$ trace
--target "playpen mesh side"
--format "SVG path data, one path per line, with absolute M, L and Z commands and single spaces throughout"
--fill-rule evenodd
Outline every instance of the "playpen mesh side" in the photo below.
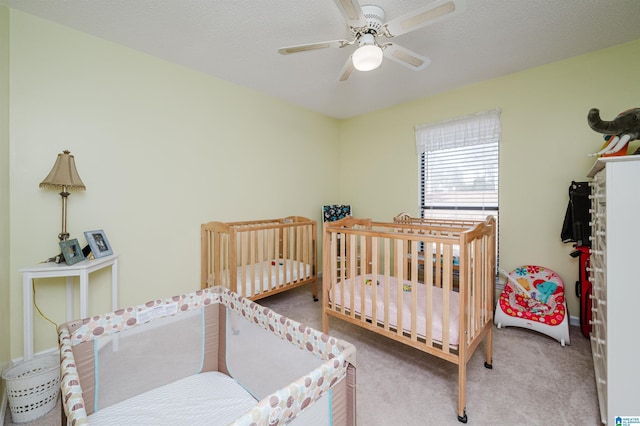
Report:
M 227 309 L 226 362 L 230 373 L 261 402 L 239 419 L 234 425 L 253 424 L 256 418 L 263 418 L 266 424 L 280 424 L 287 422 L 303 425 L 355 424 L 355 372 L 350 362 L 355 362 L 355 348 L 347 343 L 336 339 L 251 302 L 243 298 L 242 316 L 238 315 L 240 311 Z M 249 321 L 240 321 L 244 317 Z
M 218 329 L 218 318 L 219 304 L 213 304 L 201 309 L 189 311 L 180 315 L 174 315 L 178 308 L 175 303 L 165 305 L 160 309 L 156 307 L 138 311 L 127 320 L 135 319 L 142 324 L 133 328 L 128 328 L 115 335 L 85 341 L 72 348 L 74 360 L 79 373 L 86 413 L 89 414 L 152 389 L 168 384 L 185 377 L 205 371 L 215 371 L 219 370 L 218 355 L 219 336 Z M 97 327 L 98 334 L 103 328 Z
M 289 342 L 255 324 L 242 319 L 236 312 L 227 310 L 227 321 L 226 360 L 231 375 L 258 400 L 267 397 L 276 390 L 286 388 L 290 384 L 319 366 L 319 360 L 316 355 L 293 345 Z M 326 425 L 331 424 L 330 415 L 332 407 L 332 402 L 328 393 L 322 396 L 303 413 L 293 420 L 292 424 L 309 425 Z
M 100 346 L 96 359 L 97 373 L 97 401 L 96 408 L 103 408 L 141 393 L 167 384 L 202 371 L 204 363 L 204 324 L 202 311 L 194 311 L 184 315 L 163 318 L 140 327 L 122 332 L 116 339 L 111 339 L 102 346 L 99 340 L 94 340 L 94 346 Z M 118 350 L 114 351 L 113 344 L 117 342 Z

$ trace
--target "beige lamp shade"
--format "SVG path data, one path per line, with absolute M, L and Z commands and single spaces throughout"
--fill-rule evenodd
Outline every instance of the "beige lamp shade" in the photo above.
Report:
M 66 190 L 85 190 L 86 188 L 77 171 L 75 164 L 74 156 L 70 154 L 70 151 L 66 150 L 59 154 L 53 167 L 49 174 L 39 185 L 40 188 L 55 189 L 62 188 Z

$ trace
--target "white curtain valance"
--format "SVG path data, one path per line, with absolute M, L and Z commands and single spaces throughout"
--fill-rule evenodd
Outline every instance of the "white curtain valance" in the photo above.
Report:
M 419 155 L 426 152 L 463 147 L 494 142 L 500 138 L 501 129 L 500 120 L 500 109 L 495 109 L 488 111 L 482 112 L 435 123 L 419 125 L 415 127 L 416 145 L 416 151 Z

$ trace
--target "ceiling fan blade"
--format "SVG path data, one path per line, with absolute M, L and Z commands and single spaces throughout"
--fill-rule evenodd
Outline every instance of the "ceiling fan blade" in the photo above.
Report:
M 354 70 L 355 69 L 353 65 L 352 56 L 353 55 L 350 55 L 344 65 L 340 73 L 339 81 L 346 81 L 350 76 Z
M 333 0 L 347 22 L 349 26 L 358 28 L 366 26 L 366 19 L 363 13 L 360 5 L 358 0 Z
M 385 58 L 392 60 L 398 63 L 416 71 L 419 71 L 425 68 L 431 63 L 430 59 L 394 43 L 385 43 L 383 53 Z
M 329 41 L 307 44 L 285 47 L 278 49 L 278 52 L 283 55 L 301 52 L 321 49 L 328 48 L 341 48 L 345 46 L 353 43 L 346 40 L 332 40 L 334 41 Z
M 466 0 L 437 0 L 423 7 L 417 9 L 411 12 L 388 22 L 384 25 L 387 35 L 391 37 L 397 36 L 423 27 L 464 11 L 466 4 Z

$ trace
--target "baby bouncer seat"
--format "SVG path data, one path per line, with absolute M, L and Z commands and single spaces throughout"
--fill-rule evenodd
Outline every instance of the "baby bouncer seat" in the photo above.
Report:
M 498 328 L 513 326 L 527 328 L 547 335 L 559 341 L 561 345 L 570 344 L 568 314 L 564 292 L 563 282 L 557 273 L 545 267 L 533 265 L 523 265 L 508 273 L 500 270 L 507 278 L 504 289 L 500 295 L 497 303 L 494 321 Z

